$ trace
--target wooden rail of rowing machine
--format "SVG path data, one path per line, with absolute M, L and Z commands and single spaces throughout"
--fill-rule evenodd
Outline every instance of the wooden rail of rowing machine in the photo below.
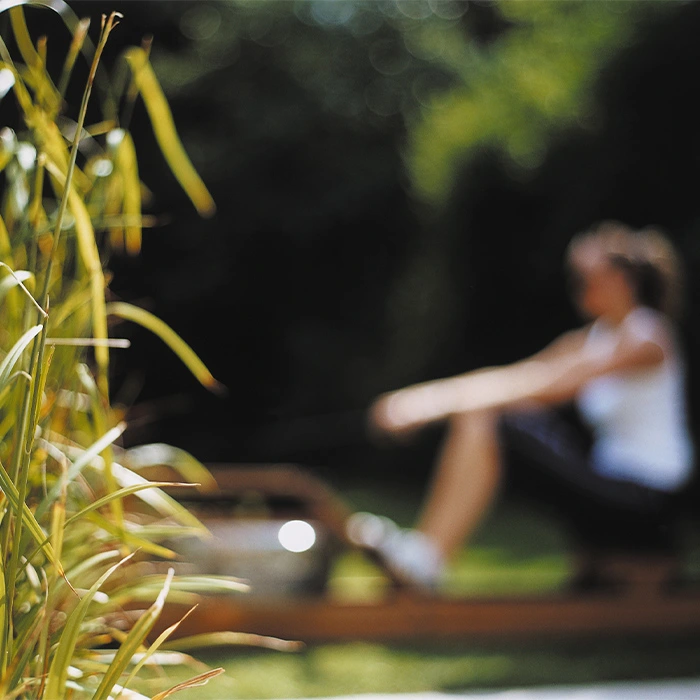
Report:
M 230 630 L 312 642 L 351 640 L 416 640 L 493 640 L 645 634 L 700 634 L 700 591 L 697 587 L 664 592 L 659 575 L 652 570 L 649 581 L 638 580 L 622 592 L 611 591 L 579 596 L 564 594 L 543 596 L 461 599 L 422 595 L 414 591 L 393 589 L 381 600 L 369 603 L 349 603 L 322 596 L 265 599 L 257 596 L 203 596 L 197 609 L 178 627 L 175 638 L 208 632 Z M 265 497 L 297 500 L 303 507 L 304 516 L 321 522 L 342 542 L 348 543 L 344 525 L 352 511 L 332 489 L 306 469 L 291 465 L 218 465 L 210 465 L 219 488 L 212 493 L 193 495 L 191 491 L 182 492 L 188 501 L 235 501 L 248 491 Z M 187 609 L 177 605 L 167 605 L 153 633 L 158 633 L 179 619 Z

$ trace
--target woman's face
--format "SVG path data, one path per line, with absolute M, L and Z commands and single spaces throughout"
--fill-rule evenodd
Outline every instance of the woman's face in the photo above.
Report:
M 626 275 L 620 268 L 613 265 L 608 259 L 607 255 L 597 247 L 590 245 L 581 248 L 572 255 L 571 263 L 573 294 L 574 301 L 579 311 L 584 317 L 593 319 L 610 314 L 620 308 L 621 304 L 630 303 L 634 296 L 633 291 Z

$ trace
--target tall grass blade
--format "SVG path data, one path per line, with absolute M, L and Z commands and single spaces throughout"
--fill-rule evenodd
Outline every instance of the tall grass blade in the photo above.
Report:
M 0 215 L 0 254 L 4 259 L 10 256 L 12 252 L 9 233 L 4 220 Z M 0 165 L 2 164 L 2 154 L 0 151 Z M 2 134 L 0 131 L 0 139 L 2 139 Z M 0 167 L 0 172 L 4 168 Z
M 179 626 L 194 610 L 197 606 L 193 606 L 190 610 L 185 613 L 182 618 L 162 632 L 150 646 L 138 661 L 128 677 L 124 683 L 125 688 L 131 684 L 141 669 L 153 656 L 167 639 Z M 114 700 L 119 700 L 122 695 L 118 694 Z
M 106 315 L 114 315 L 136 323 L 151 331 L 165 342 L 170 348 L 183 362 L 202 385 L 215 392 L 221 393 L 226 390 L 213 376 L 206 366 L 195 353 L 189 345 L 165 323 L 160 319 L 146 310 L 124 302 L 113 302 L 106 305 Z
M 0 678 L 4 678 L 7 666 L 6 646 L 9 642 L 4 633 L 4 631 L 9 629 L 9 609 L 6 598 L 5 569 L 5 559 L 4 552 L 0 552 Z
M 66 481 L 69 483 L 75 480 L 85 467 L 91 463 L 102 451 L 116 440 L 124 431 L 126 427 L 126 423 L 121 423 L 110 430 L 88 448 L 73 462 L 66 475 Z M 52 488 L 36 510 L 36 515 L 37 519 L 41 519 L 48 510 L 52 503 L 59 497 L 61 487 L 60 483 L 56 483 Z
M 174 574 L 174 569 L 169 569 L 161 590 L 155 602 L 150 607 L 139 619 L 133 627 L 121 645 L 94 695 L 92 700 L 106 700 L 117 682 L 135 654 L 141 649 L 146 637 L 153 627 L 163 608 Z
M 8 382 L 15 365 L 27 347 L 32 341 L 42 330 L 43 325 L 36 325 L 24 333 L 7 354 L 0 364 L 0 391 L 4 388 Z
M 185 487 L 193 485 L 173 482 L 146 482 L 148 483 L 136 484 L 108 494 L 98 499 L 66 520 L 65 525 L 67 526 L 91 512 L 99 509 L 110 503 L 116 499 L 122 499 L 128 496 L 149 488 L 160 488 L 170 486 Z
M 171 560 L 176 558 L 177 554 L 173 551 L 150 540 L 138 535 L 138 529 L 133 532 L 118 526 L 111 520 L 94 511 L 85 516 L 90 520 L 120 543 L 125 545 L 134 550 L 138 549 L 145 553 L 167 560 Z
M 244 593 L 250 591 L 250 586 L 244 582 L 229 576 L 216 576 L 196 575 L 190 576 L 180 575 L 171 583 L 171 592 L 182 592 L 198 594 L 210 593 L 215 594 L 221 594 Z M 112 592 L 113 601 L 119 603 L 137 599 L 143 600 L 154 595 L 162 584 L 162 576 L 153 575 L 142 577 L 138 583 L 138 588 L 128 587 Z
M 138 471 L 145 468 L 157 466 L 167 466 L 175 471 L 188 482 L 198 484 L 198 490 L 204 492 L 216 490 L 218 485 L 211 473 L 202 463 L 185 450 L 162 443 L 152 443 L 131 448 L 125 451 L 125 466 L 133 470 Z
M 130 255 L 135 255 L 140 252 L 142 235 L 141 224 L 141 187 L 134 143 L 131 134 L 123 129 L 115 130 L 119 142 L 115 150 L 115 165 L 122 180 L 123 190 L 123 206 L 122 210 L 126 220 L 124 231 L 124 240 L 126 252 Z M 108 143 L 111 136 L 111 133 L 108 137 Z
M 63 574 L 63 570 L 60 562 L 56 557 L 52 547 L 48 541 L 46 535 L 37 521 L 34 515 L 27 504 L 19 499 L 19 492 L 2 464 L 0 462 L 0 487 L 4 492 L 9 502 L 10 507 L 14 513 L 21 517 L 22 522 L 45 555 L 50 562 Z
M 144 102 L 151 121 L 156 139 L 172 171 L 200 214 L 208 217 L 215 213 L 216 208 L 212 197 L 194 168 L 182 145 L 175 128 L 171 111 L 148 59 L 147 53 L 141 48 L 133 47 L 124 52 L 124 58 L 131 70 L 134 82 Z
M 58 87 L 59 94 L 63 97 L 65 95 L 75 62 L 85 42 L 90 22 L 89 19 L 82 19 L 78 24 L 73 33 L 73 39 L 66 57 L 62 71 Z
M 220 667 L 203 673 L 190 679 L 180 683 L 167 690 L 154 695 L 150 700 L 164 700 L 174 694 L 183 690 L 206 685 L 208 681 L 224 673 L 224 669 Z
M 0 687 L 0 696 L 5 698 L 5 688 L 21 687 L 23 676 L 32 657 L 36 652 L 35 643 L 46 627 L 46 610 L 45 605 L 38 608 L 35 613 L 33 609 L 24 617 L 29 618 L 23 630 L 18 624 L 17 632 L 18 636 L 13 643 L 13 655 L 4 680 L 4 687 Z
M 31 79 L 36 85 L 36 94 L 42 98 L 42 102 L 48 105 L 52 112 L 57 110 L 60 100 L 59 96 L 47 73 L 44 69 L 44 60 L 34 47 L 26 23 L 22 6 L 16 6 L 10 10 L 10 19 L 17 47 L 30 70 Z
M 8 270 L 10 274 L 0 281 L 0 304 L 12 288 L 18 287 L 22 288 L 32 299 L 31 294 L 23 283 L 29 280 L 33 280 L 34 276 L 31 272 L 24 270 L 13 271 L 7 266 L 4 263 L 0 262 L 0 267 Z
M 162 491 L 158 490 L 140 490 L 136 495 L 160 514 L 172 517 L 182 524 L 199 529 L 203 536 L 207 535 L 208 531 L 198 518 L 176 500 Z M 149 481 L 114 461 L 112 466 L 114 478 L 121 487 L 129 487 L 142 484 L 149 484 Z
M 230 631 L 220 632 L 206 633 L 184 637 L 164 644 L 162 649 L 173 650 L 185 650 L 189 651 L 197 649 L 210 648 L 216 646 L 248 646 L 271 649 L 278 651 L 298 651 L 304 647 L 303 642 L 284 640 L 278 638 L 248 633 L 242 633 Z
M 92 330 L 95 337 L 101 339 L 107 339 L 107 327 L 104 296 L 106 285 L 100 257 L 90 216 L 82 199 L 75 190 L 71 190 L 67 195 L 74 221 L 80 255 L 86 268 L 91 290 L 92 320 Z M 109 359 L 108 350 L 103 347 L 96 350 L 95 356 L 103 383 L 100 387 L 104 394 L 106 390 L 106 375 Z M 51 161 L 47 161 L 46 168 L 53 178 L 59 192 L 65 192 L 65 178 L 59 166 Z
M 54 700 L 62 700 L 66 695 L 66 683 L 68 679 L 68 670 L 71 663 L 81 627 L 89 606 L 97 592 L 114 571 L 131 558 L 133 554 L 124 558 L 105 572 L 81 599 L 76 607 L 68 617 L 51 664 L 46 684 L 45 696 Z

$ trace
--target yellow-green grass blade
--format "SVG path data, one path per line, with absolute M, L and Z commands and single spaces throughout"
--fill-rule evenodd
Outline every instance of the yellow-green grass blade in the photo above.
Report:
M 183 524 L 198 529 L 202 535 L 207 535 L 208 531 L 198 518 L 180 503 L 166 493 L 160 490 L 147 490 L 139 491 L 136 495 L 160 514 L 172 517 Z M 122 466 L 119 462 L 114 462 L 112 466 L 114 478 L 121 487 L 129 487 L 141 484 L 149 484 L 150 482 L 138 474 Z
M 56 328 L 60 328 L 66 320 L 84 306 L 89 304 L 91 299 L 91 289 L 87 288 L 79 287 L 62 300 L 60 307 L 52 309 L 49 319 L 49 328 L 52 330 Z
M 106 285 L 100 257 L 90 216 L 81 198 L 73 188 L 69 192 L 69 206 L 75 222 L 75 227 L 80 255 L 87 271 L 92 293 L 91 299 L 92 305 L 92 329 L 94 337 L 100 339 L 107 339 L 107 326 L 104 295 Z M 102 380 L 101 391 L 106 392 L 106 376 L 109 359 L 108 347 L 98 346 L 95 350 L 95 359 L 99 368 Z M 52 176 L 58 190 L 62 190 L 65 184 L 65 177 L 55 163 L 47 160 L 46 168 Z
M 10 19 L 14 37 L 19 50 L 30 71 L 31 79 L 35 84 L 36 93 L 42 97 L 42 101 L 49 107 L 52 113 L 56 112 L 60 103 L 60 98 L 56 89 L 52 82 L 48 73 L 45 69 L 45 62 L 41 55 L 37 52 L 32 42 L 26 23 L 22 6 L 18 5 L 10 10 Z
M 7 676 L 5 686 L 0 688 L 0 696 L 5 698 L 6 688 L 16 688 L 21 685 L 21 680 L 28 665 L 36 653 L 36 643 L 46 625 L 46 606 L 33 606 L 31 610 L 23 616 L 16 628 L 17 637 L 14 642 L 13 654 L 10 665 L 7 670 Z
M 76 581 L 76 585 L 79 585 L 81 576 L 86 573 L 99 566 L 105 562 L 118 556 L 119 554 L 117 550 L 105 550 L 94 555 L 84 560 L 79 561 L 75 566 L 67 570 L 67 576 Z
M 126 427 L 126 423 L 121 423 L 105 433 L 100 439 L 99 439 L 89 447 L 76 459 L 68 470 L 65 478 L 68 483 L 74 481 L 84 468 L 94 460 L 103 450 L 114 442 L 124 431 Z M 36 515 L 37 519 L 41 519 L 48 510 L 51 505 L 60 495 L 61 483 L 56 483 L 43 500 L 36 510 Z
M 80 20 L 64 0 L 0 0 L 0 13 L 18 6 L 30 6 L 41 7 L 52 10 L 59 14 L 63 22 L 74 38 L 82 29 Z M 103 95 L 104 105 L 111 114 L 116 111 L 115 99 L 111 93 L 112 89 L 101 66 L 98 65 L 95 74 L 95 80 L 107 95 Z M 86 34 L 79 49 L 86 57 L 89 63 L 97 49 L 90 39 Z
M 10 242 L 9 234 L 3 218 L 4 217 L 0 216 L 0 254 L 2 257 L 7 259 L 12 253 L 12 248 Z M 0 171 L 2 170 L 0 167 Z
M 118 526 L 114 522 L 94 511 L 86 515 L 86 517 L 115 539 L 134 549 L 139 549 L 146 553 L 168 560 L 176 559 L 177 554 L 171 550 L 148 540 Z
M 24 270 L 12 271 L 10 267 L 5 268 L 4 264 L 0 262 L 0 266 L 9 270 L 10 274 L 4 277 L 0 282 L 0 305 L 12 288 L 19 287 L 25 289 L 23 290 L 31 296 L 24 283 L 31 280 L 34 280 L 34 276 L 31 272 Z
M 54 700 L 62 700 L 66 695 L 66 682 L 68 678 L 68 671 L 75 649 L 84 619 L 87 613 L 88 608 L 97 592 L 113 572 L 133 556 L 133 554 L 126 557 L 106 571 L 80 600 L 78 604 L 67 619 L 51 664 L 46 684 L 45 697 Z
M 12 289 L 19 289 L 37 310 L 40 315 L 45 318 L 46 314 L 33 296 L 31 291 L 25 286 L 24 281 L 33 287 L 35 279 L 33 274 L 26 270 L 14 270 L 4 262 L 0 260 L 0 268 L 6 270 L 9 274 L 3 278 L 0 284 L 0 305 L 6 304 L 9 318 L 7 322 L 8 326 L 19 319 L 22 313 L 23 306 L 20 299 L 13 296 L 6 298 Z
M 9 626 L 10 622 L 9 615 L 9 611 L 6 598 L 5 569 L 5 553 L 0 551 L 0 678 L 4 678 L 7 666 L 6 645 L 10 638 L 9 631 Z
M 6 48 L 0 36 L 0 52 L 2 55 L 2 62 L 0 62 L 0 69 L 6 69 L 11 71 L 14 77 L 13 91 L 16 99 L 25 116 L 33 114 L 34 109 L 31 97 L 22 80 L 20 75 L 6 50 Z
M 123 302 L 113 302 L 106 305 L 106 315 L 114 315 L 139 324 L 161 338 L 182 361 L 202 385 L 215 392 L 222 392 L 225 388 L 213 376 L 206 366 L 187 343 L 165 323 L 153 314 L 139 307 Z
M 5 494 L 13 511 L 17 514 L 21 514 L 21 518 L 24 526 L 38 545 L 48 559 L 58 570 L 61 575 L 63 575 L 63 569 L 60 562 L 56 557 L 51 545 L 47 540 L 46 535 L 39 524 L 31 510 L 25 502 L 20 503 L 19 494 L 17 488 L 2 464 L 0 462 L 0 487 Z
M 117 682 L 135 654 L 141 649 L 145 640 L 161 613 L 174 575 L 174 569 L 169 569 L 161 590 L 153 604 L 137 621 L 118 650 L 94 695 L 92 700 L 106 700 Z
M 203 216 L 213 216 L 216 208 L 212 197 L 194 168 L 182 145 L 175 128 L 171 110 L 151 66 L 146 52 L 140 48 L 134 47 L 124 51 L 124 57 L 132 72 L 134 82 L 143 100 L 149 115 L 156 139 L 171 170 L 198 211 Z
M 73 32 L 73 38 L 66 57 L 58 86 L 59 94 L 63 97 L 66 92 L 72 71 L 78 56 L 84 45 L 89 27 L 90 19 L 82 19 L 77 25 Z
M 208 681 L 220 675 L 225 672 L 224 668 L 220 667 L 205 672 L 178 684 L 169 689 L 152 696 L 151 700 L 164 700 L 174 694 L 183 690 L 206 685 Z
M 179 626 L 193 611 L 196 606 L 189 609 L 180 619 L 161 633 L 148 648 L 139 660 L 122 686 L 128 687 L 133 681 L 143 666 L 149 661 L 162 645 Z M 116 699 L 119 700 L 119 694 Z
M 189 576 L 182 575 L 175 578 L 171 585 L 171 593 L 212 594 L 225 594 L 244 593 L 250 590 L 249 585 L 233 577 L 227 576 L 194 575 Z M 151 598 L 162 585 L 162 575 L 152 575 L 139 578 L 137 589 L 131 585 L 122 587 L 110 594 L 112 602 L 119 604 L 138 599 Z
M 54 517 L 52 532 L 55 538 L 52 545 L 57 553 L 60 553 L 60 547 L 62 546 L 64 530 L 77 520 L 84 517 L 94 511 L 98 510 L 116 499 L 122 499 L 130 495 L 147 488 L 159 488 L 165 486 L 177 486 L 182 487 L 188 484 L 184 484 L 171 482 L 150 482 L 146 484 L 140 484 L 118 490 L 118 491 L 110 493 L 98 499 L 69 518 L 65 520 L 65 507 L 63 503 L 58 500 L 54 505 L 54 512 L 59 515 Z M 62 518 L 57 522 L 56 517 Z
M 203 534 L 200 528 L 196 528 L 175 523 L 167 518 L 152 524 L 142 523 L 139 524 L 139 534 L 148 539 L 155 542 L 180 538 L 192 538 L 203 539 Z
M 103 569 L 102 565 L 106 562 L 120 556 L 120 552 L 116 548 L 102 551 L 94 555 L 80 561 L 77 564 L 66 571 L 66 578 L 71 581 L 74 586 L 85 587 L 82 582 L 82 576 L 87 577 L 90 586 L 95 579 L 96 571 Z M 61 594 L 64 581 L 60 580 L 51 592 L 52 597 Z
M 10 162 L 15 154 L 17 146 L 17 138 L 15 133 L 10 127 L 3 127 L 0 131 L 0 173 Z M 15 74 L 9 67 L 0 67 L 0 75 L 5 83 L 9 80 L 15 81 Z M 0 246 L 0 251 L 4 252 L 9 250 L 9 239 L 5 239 Z M 4 224 L 0 216 L 0 223 Z M 5 230 L 5 236 L 7 235 Z
M 42 325 L 36 325 L 24 333 L 11 349 L 0 364 L 0 391 L 7 384 L 12 373 L 14 367 L 24 351 L 36 336 L 42 331 Z
M 53 506 L 50 531 L 51 535 L 51 543 L 58 558 L 62 556 L 64 537 L 64 532 L 66 524 L 66 516 L 65 491 L 61 494 L 61 498 L 55 501 Z
M 70 157 L 68 147 L 58 126 L 53 119 L 42 110 L 33 106 L 25 112 L 25 120 L 34 132 L 35 138 L 42 146 L 42 151 L 46 154 L 47 162 L 52 162 L 61 174 L 61 178 L 64 182 L 69 166 Z M 76 166 L 73 171 L 72 184 L 82 192 L 88 191 L 90 184 L 90 179 Z
M 230 631 L 206 633 L 184 637 L 163 644 L 163 650 L 185 650 L 190 651 L 215 647 L 228 646 L 247 646 L 271 649 L 278 651 L 298 651 L 304 647 L 303 642 L 285 640 L 273 637 Z
M 24 6 L 41 7 L 52 10 L 58 14 L 67 28 L 74 37 L 79 36 L 82 30 L 81 23 L 68 4 L 62 0 L 0 0 L 0 13 Z M 24 49 L 28 52 L 30 65 L 36 65 L 36 58 L 43 64 L 41 57 L 35 50 L 30 39 L 22 38 Z M 95 48 L 88 36 L 82 36 L 86 48 L 84 48 L 81 41 L 80 47 L 88 57 L 95 52 Z M 28 104 L 25 100 L 22 104 L 26 114 Z M 8 60 L 7 52 L 3 50 L 3 59 Z M 102 71 L 97 69 L 97 77 L 101 76 Z M 4 48 L 4 44 L 0 38 L 0 48 Z M 81 172 L 79 180 L 83 181 L 84 177 Z M 46 80 L 51 80 L 44 70 Z M 56 100 L 56 106 L 58 107 L 60 101 Z
M 160 488 L 168 486 L 177 486 L 179 487 L 188 486 L 187 484 L 171 482 L 147 482 L 149 483 L 136 484 L 128 487 L 122 488 L 117 491 L 107 494 L 93 502 L 66 520 L 65 525 L 66 527 L 91 512 L 99 509 L 110 503 L 116 499 L 122 499 L 128 496 L 149 488 Z
M 25 20 L 21 4 L 18 4 L 9 11 L 12 29 L 17 46 L 23 59 L 28 66 L 34 68 L 42 64 L 41 58 L 34 48 Z
M 189 453 L 182 449 L 163 443 L 152 443 L 131 448 L 125 451 L 125 466 L 133 470 L 138 471 L 145 468 L 157 466 L 166 466 L 172 468 L 188 482 L 198 484 L 198 490 L 205 492 L 216 490 L 218 485 L 210 472 L 202 463 Z
M 141 184 L 139 179 L 138 166 L 135 147 L 132 136 L 127 130 L 117 129 L 108 134 L 107 141 L 111 139 L 115 142 L 114 163 L 120 176 L 123 189 L 122 209 L 126 222 L 124 228 L 124 239 L 126 252 L 131 255 L 136 255 L 140 252 L 142 235 L 141 224 Z

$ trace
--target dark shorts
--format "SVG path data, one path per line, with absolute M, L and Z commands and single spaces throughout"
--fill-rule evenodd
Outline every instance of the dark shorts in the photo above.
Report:
M 555 411 L 504 415 L 499 428 L 507 479 L 516 494 L 526 494 L 554 512 L 570 526 L 573 535 L 581 545 L 598 549 L 631 551 L 672 551 L 674 546 L 673 521 L 674 500 L 670 494 L 629 482 L 611 479 L 597 473 L 589 457 L 591 440 L 581 423 L 571 414 L 568 420 Z

